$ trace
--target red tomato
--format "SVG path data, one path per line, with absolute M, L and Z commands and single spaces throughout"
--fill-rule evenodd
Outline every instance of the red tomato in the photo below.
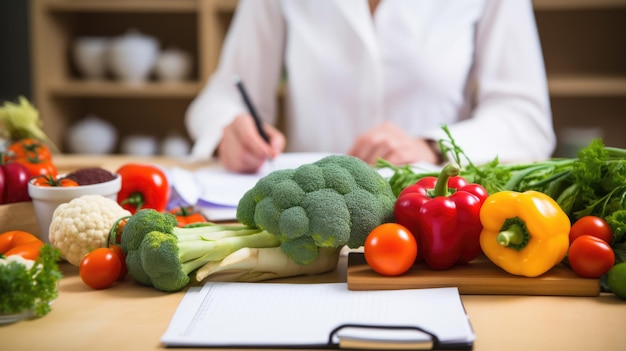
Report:
M 571 267 L 579 276 L 587 278 L 598 278 L 607 273 L 613 266 L 615 262 L 615 256 L 611 247 L 606 241 L 590 235 L 582 235 L 575 239 L 570 246 L 568 254 L 568 260 Z
M 609 224 L 602 218 L 590 215 L 582 217 L 575 222 L 570 229 L 569 238 L 570 246 L 574 241 L 575 239 L 583 235 L 590 235 L 598 238 L 610 244 L 612 242 L 613 236 L 612 230 Z
M 418 249 L 416 240 L 410 231 L 405 227 L 396 223 L 385 223 L 373 229 L 367 237 L 364 246 L 364 255 L 367 263 L 374 271 L 382 275 L 391 276 L 396 276 L 407 272 L 414 263 L 417 256 Z
M 183 227 L 189 224 L 200 223 L 207 222 L 207 220 L 202 213 L 196 211 L 193 206 L 181 206 L 176 208 L 169 211 L 169 213 L 175 215 L 177 222 L 179 227 Z
M 10 159 L 25 159 L 30 162 L 40 162 L 52 159 L 52 154 L 50 149 L 43 141 L 33 138 L 27 138 L 25 139 L 18 140 L 10 144 L 6 150 Z
M 110 246 L 115 245 L 120 245 L 124 226 L 125 226 L 130 216 L 126 216 L 121 218 L 120 218 L 114 223 L 109 236 L 109 244 Z
M 125 261 L 125 257 L 126 257 L 121 246 L 117 245 L 111 245 L 110 248 L 112 250 L 117 254 L 121 262 L 121 270 L 119 275 L 118 280 L 123 280 L 126 275 L 127 275 L 128 271 Z
M 120 276 L 122 269 L 122 265 L 121 260 L 117 253 L 112 249 L 108 248 L 97 248 L 86 255 L 81 262 L 79 268 L 79 275 L 85 284 L 94 289 L 105 289 L 111 286 Z
M 48 175 L 57 176 L 57 169 L 55 165 L 50 160 L 36 161 L 30 161 L 24 158 L 20 158 L 22 159 L 17 159 L 12 162 L 21 164 L 27 168 L 29 173 L 31 177 L 35 177 L 41 175 Z

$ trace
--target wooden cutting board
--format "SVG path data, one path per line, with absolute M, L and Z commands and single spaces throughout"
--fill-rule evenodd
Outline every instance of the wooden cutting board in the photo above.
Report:
M 380 275 L 372 270 L 367 264 L 362 253 L 351 252 L 348 257 L 347 282 L 349 290 L 383 290 L 417 288 L 458 287 L 460 294 L 471 295 L 529 295 L 564 296 L 597 296 L 600 292 L 600 284 L 599 279 L 587 279 L 579 277 L 567 266 L 560 264 L 538 277 L 532 278 L 512 275 L 498 267 L 485 257 L 479 258 L 466 265 L 455 266 L 450 269 L 441 271 L 432 270 L 423 263 L 414 266 L 406 273 L 400 276 L 390 277 Z

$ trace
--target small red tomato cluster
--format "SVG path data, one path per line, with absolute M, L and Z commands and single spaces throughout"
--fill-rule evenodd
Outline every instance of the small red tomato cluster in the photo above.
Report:
M 598 278 L 607 273 L 615 265 L 615 255 L 613 250 L 610 245 L 613 238 L 612 230 L 609 224 L 602 218 L 590 215 L 582 217 L 573 224 L 570 230 L 569 239 L 570 245 L 567 258 L 570 267 L 580 276 L 586 278 Z
M 52 162 L 52 153 L 48 146 L 40 140 L 32 138 L 27 138 L 14 141 L 10 143 L 5 151 L 0 156 L 0 204 L 4 204 L 29 201 L 30 197 L 28 193 L 28 182 L 32 177 L 45 176 L 56 177 L 57 173 L 57 169 Z

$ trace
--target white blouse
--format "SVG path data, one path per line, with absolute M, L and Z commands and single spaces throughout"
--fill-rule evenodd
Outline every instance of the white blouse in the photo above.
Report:
M 527 161 L 548 158 L 554 149 L 555 140 L 542 55 L 531 0 L 385 0 L 380 2 L 372 18 L 367 0 L 241 0 L 222 49 L 219 66 L 204 89 L 189 107 L 186 117 L 188 130 L 195 143 L 192 153 L 198 159 L 209 159 L 221 137 L 222 129 L 238 114 L 246 111 L 241 97 L 232 82 L 233 73 L 241 76 L 261 116 L 270 123 L 276 123 L 276 91 L 284 67 L 287 77 L 285 129 L 289 151 L 347 152 L 358 135 L 386 121 L 391 121 L 413 136 L 437 139 L 444 137 L 440 126 L 447 123 L 454 138 L 475 163 L 489 162 L 496 157 L 505 162 Z

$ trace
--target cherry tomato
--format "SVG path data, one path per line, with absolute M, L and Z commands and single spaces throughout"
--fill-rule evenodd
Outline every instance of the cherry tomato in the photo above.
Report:
M 570 229 L 569 238 L 570 246 L 574 241 L 575 239 L 582 235 L 589 235 L 597 237 L 610 244 L 612 242 L 613 236 L 612 230 L 609 224 L 602 218 L 590 215 L 582 217 L 575 222 Z
M 85 284 L 94 289 L 105 289 L 113 285 L 118 279 L 122 270 L 122 265 L 121 260 L 117 253 L 113 249 L 107 248 L 97 248 L 86 255 L 81 262 L 79 268 L 79 275 Z
M 571 267 L 579 276 L 587 278 L 599 278 L 610 270 L 613 266 L 615 262 L 615 255 L 611 247 L 606 241 L 590 235 L 582 235 L 575 239 L 570 246 L 568 254 L 568 260 Z
M 621 262 L 612 267 L 609 271 L 607 275 L 607 282 L 610 289 L 614 294 L 622 299 L 626 299 L 626 262 Z
M 207 222 L 207 220 L 202 213 L 196 211 L 193 206 L 182 206 L 171 210 L 168 212 L 175 215 L 179 227 L 183 227 L 189 224 Z
M 391 276 L 396 276 L 407 272 L 414 263 L 417 256 L 418 250 L 417 243 L 412 233 L 405 227 L 396 223 L 385 223 L 373 229 L 367 237 L 364 246 L 364 255 L 367 263 L 374 271 L 382 275 Z
M 121 246 L 117 245 L 111 245 L 109 248 L 113 250 L 118 256 L 121 262 L 121 270 L 119 275 L 118 280 L 123 280 L 126 275 L 127 275 L 128 271 L 125 261 L 125 255 Z
M 78 186 L 78 184 L 75 180 L 68 178 L 58 178 L 52 175 L 42 175 L 35 177 L 32 181 L 34 185 L 45 187 L 69 187 Z
M 119 245 L 121 244 L 121 240 L 124 227 L 130 217 L 131 216 L 124 216 L 126 217 L 119 218 L 113 225 L 110 232 L 109 241 L 109 245 Z

